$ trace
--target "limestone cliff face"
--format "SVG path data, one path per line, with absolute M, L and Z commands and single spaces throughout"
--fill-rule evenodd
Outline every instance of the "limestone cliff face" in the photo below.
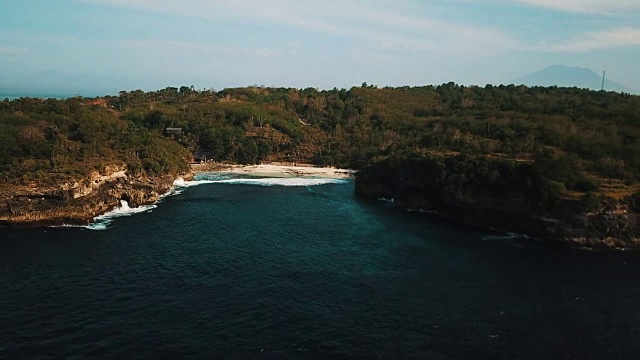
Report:
M 362 197 L 372 199 L 393 199 L 393 203 L 400 208 L 410 210 L 424 210 L 473 225 L 529 235 L 544 240 L 569 244 L 584 247 L 609 247 L 640 248 L 640 215 L 636 206 L 637 199 L 604 199 L 597 205 L 588 210 L 581 200 L 563 199 L 551 208 L 535 205 L 517 191 L 497 196 L 488 191 L 484 192 L 477 189 L 466 193 L 464 197 L 442 196 L 446 189 L 415 172 L 407 172 L 400 168 L 384 168 L 384 171 L 362 171 L 356 175 L 356 194 Z
M 162 194 L 166 193 L 172 186 L 175 177 L 169 175 L 161 177 L 151 177 L 143 176 L 133 177 L 126 173 L 126 165 L 114 165 L 106 168 L 103 173 L 93 172 L 89 177 L 76 181 L 64 183 L 54 187 L 16 187 L 4 192 L 5 196 L 0 201 L 0 225 L 26 227 L 64 225 L 82 225 L 90 223 L 94 217 L 105 213 L 120 205 L 121 200 L 127 201 L 131 207 L 135 207 L 156 202 Z
M 126 166 L 111 165 L 113 166 L 107 166 L 103 174 L 96 171 L 92 172 L 87 179 L 61 184 L 60 189 L 64 191 L 68 191 L 70 196 L 71 196 L 75 199 L 89 195 L 96 190 L 98 190 L 102 185 L 121 179 L 127 179 L 126 170 Z

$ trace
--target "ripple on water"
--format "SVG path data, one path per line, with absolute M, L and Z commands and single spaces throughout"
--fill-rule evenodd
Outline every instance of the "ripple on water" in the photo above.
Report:
M 18 358 L 59 357 L 120 358 L 135 354 L 140 357 L 289 358 L 568 358 L 633 358 L 640 349 L 637 311 L 640 289 L 637 284 L 640 267 L 636 254 L 547 249 L 537 244 L 517 249 L 506 242 L 520 239 L 494 239 L 488 234 L 353 198 L 353 182 L 315 185 L 310 192 L 306 186 L 258 186 L 254 183 L 231 183 L 232 178 L 204 179 L 219 182 L 186 188 L 176 197 L 168 197 L 149 214 L 115 217 L 105 232 L 74 229 L 7 231 L 8 239 L 0 243 L 0 357 Z

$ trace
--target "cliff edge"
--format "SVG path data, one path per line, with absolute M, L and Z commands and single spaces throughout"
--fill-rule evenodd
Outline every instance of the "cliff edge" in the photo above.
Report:
M 390 198 L 397 207 L 409 210 L 426 210 L 467 223 L 500 230 L 525 234 L 541 239 L 584 247 L 609 247 L 640 248 L 640 192 L 616 198 L 597 191 L 569 191 L 563 182 L 546 177 L 545 170 L 552 165 L 529 162 L 508 161 L 459 155 L 447 158 L 388 158 L 371 164 L 356 175 L 356 193 L 362 197 L 372 199 Z M 588 187 L 589 183 L 580 183 L 580 179 L 572 187 Z
M 154 203 L 171 188 L 176 177 L 169 175 L 151 177 L 145 174 L 133 175 L 128 172 L 126 165 L 112 165 L 106 166 L 102 172 L 95 171 L 85 178 L 61 183 L 55 186 L 40 186 L 36 184 L 16 186 L 9 186 L 3 189 L 0 195 L 0 226 L 29 227 L 67 225 L 87 225 L 97 216 L 105 213 L 119 206 L 121 200 L 127 201 L 131 207 Z

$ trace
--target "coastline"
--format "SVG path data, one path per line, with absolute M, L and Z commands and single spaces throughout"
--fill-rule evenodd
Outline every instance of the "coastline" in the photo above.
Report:
M 192 164 L 189 172 L 172 176 L 131 178 L 126 175 L 126 165 L 110 167 L 102 174 L 96 172 L 87 178 L 70 184 L 66 183 L 43 187 L 24 187 L 0 200 L 0 227 L 42 227 L 72 225 L 86 225 L 94 223 L 97 217 L 119 209 L 123 200 L 133 209 L 143 206 L 154 205 L 176 186 L 176 180 L 193 181 L 197 173 L 220 172 L 279 178 L 305 177 L 312 178 L 347 179 L 354 178 L 356 170 L 325 167 L 318 167 L 308 164 L 269 163 L 256 165 L 244 165 L 209 162 L 211 163 Z
M 448 164 L 449 178 L 444 178 L 432 164 L 431 159 L 426 159 L 421 162 L 392 162 L 388 160 L 373 165 L 358 173 L 355 182 L 355 194 L 363 198 L 373 200 L 390 199 L 397 208 L 424 212 L 470 225 L 509 233 L 522 234 L 551 243 L 568 245 L 572 247 L 613 249 L 620 248 L 640 250 L 640 237 L 639 218 L 633 207 L 633 198 L 599 198 L 599 203 L 588 209 L 582 198 L 559 198 L 553 207 L 549 207 L 534 194 L 527 193 L 527 188 L 520 188 L 505 181 L 498 193 L 495 184 L 487 181 L 479 188 L 473 180 L 451 187 L 452 174 L 458 175 L 468 170 Z M 471 179 L 481 178 L 473 173 L 465 174 Z

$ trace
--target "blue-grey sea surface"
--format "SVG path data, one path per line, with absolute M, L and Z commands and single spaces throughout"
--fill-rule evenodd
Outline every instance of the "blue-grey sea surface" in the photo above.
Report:
M 354 196 L 353 180 L 239 178 L 217 174 L 201 175 L 199 185 L 180 189 L 143 213 L 131 214 L 124 206 L 121 212 L 102 218 L 90 228 L 0 229 L 0 358 L 16 359 L 65 358 L 339 359 L 635 359 L 640 353 L 640 254 L 629 252 L 601 252 L 553 247 L 522 238 L 491 233 L 417 213 L 402 212 L 385 203 L 360 200 Z

